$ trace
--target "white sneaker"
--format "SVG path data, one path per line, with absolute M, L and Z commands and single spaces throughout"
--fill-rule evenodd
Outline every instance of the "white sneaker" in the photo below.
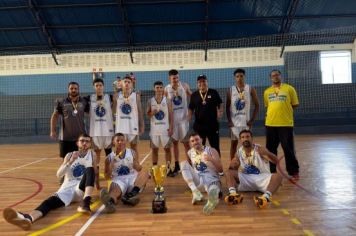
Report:
M 15 225 L 23 229 L 24 230 L 29 230 L 31 227 L 32 223 L 30 219 L 25 218 L 23 214 L 18 212 L 11 208 L 5 208 L 3 212 L 3 216 L 8 223 Z
M 192 199 L 192 204 L 194 205 L 199 202 L 203 201 L 203 196 L 199 190 L 195 190 L 193 191 L 192 192 L 192 196 L 193 194 Z
M 208 200 L 206 204 L 203 209 L 203 213 L 206 215 L 210 215 L 216 207 L 218 205 L 219 201 L 219 190 L 215 188 L 213 189 L 211 189 L 208 194 Z

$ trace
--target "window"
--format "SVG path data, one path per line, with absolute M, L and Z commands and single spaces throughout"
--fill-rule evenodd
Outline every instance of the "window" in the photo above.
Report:
M 320 63 L 322 74 L 322 84 L 331 84 L 348 83 L 352 83 L 351 74 L 351 51 L 324 51 L 320 53 Z

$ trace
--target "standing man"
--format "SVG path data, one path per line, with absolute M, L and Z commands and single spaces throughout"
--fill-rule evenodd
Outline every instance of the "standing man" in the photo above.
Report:
M 79 151 L 69 152 L 65 157 L 62 164 L 57 171 L 57 177 L 61 177 L 64 176 L 64 182 L 58 191 L 44 201 L 35 209 L 28 214 L 22 213 L 10 208 L 4 208 L 3 215 L 7 222 L 15 225 L 25 230 L 29 230 L 34 222 L 47 215 L 47 213 L 58 208 L 70 205 L 71 203 L 80 201 L 81 203 L 77 209 L 78 212 L 86 213 L 90 214 L 91 212 L 90 208 L 91 198 L 94 186 L 96 160 L 95 159 L 95 154 L 91 150 L 91 140 L 90 136 L 84 134 L 79 136 L 76 143 L 77 143 Z
M 230 153 L 230 158 L 233 159 L 236 153 L 238 142 L 239 133 L 243 130 L 252 128 L 253 123 L 256 119 L 259 108 L 259 101 L 255 89 L 249 85 L 245 83 L 245 70 L 239 68 L 234 71 L 235 85 L 230 88 L 227 93 L 226 102 L 226 113 L 228 122 L 228 126 L 230 127 L 231 136 Z M 251 105 L 251 101 L 253 102 L 254 106 L 252 117 L 250 117 Z
M 193 113 L 195 114 L 195 118 L 193 126 L 194 131 L 198 133 L 202 139 L 203 145 L 205 145 L 207 139 L 209 140 L 210 146 L 216 149 L 220 156 L 219 135 L 219 124 L 218 119 L 222 118 L 223 112 L 223 103 L 221 98 L 219 94 L 216 90 L 208 88 L 207 76 L 203 75 L 199 75 L 197 78 L 198 90 L 192 94 L 189 106 L 189 121 L 192 117 Z
M 155 96 L 148 100 L 147 105 L 147 114 L 150 119 L 150 132 L 152 155 L 152 164 L 153 166 L 158 164 L 158 152 L 160 146 L 164 148 L 166 163 L 166 165 L 171 173 L 170 165 L 171 159 L 171 137 L 173 133 L 173 114 L 171 101 L 164 94 L 164 89 L 162 81 L 155 81 L 154 86 Z
M 299 165 L 295 155 L 294 139 L 293 128 L 294 124 L 293 111 L 299 104 L 297 93 L 292 86 L 281 82 L 281 72 L 278 70 L 271 70 L 270 77 L 273 85 L 264 91 L 264 103 L 267 110 L 265 125 L 266 127 L 266 148 L 277 156 L 277 149 L 280 142 L 285 155 L 286 168 L 289 175 L 296 181 L 299 179 Z M 271 172 L 276 172 L 276 165 L 270 162 Z
M 78 150 L 77 148 L 76 141 L 80 134 L 86 133 L 84 119 L 84 115 L 89 109 L 89 105 L 87 99 L 83 98 L 79 96 L 79 84 L 76 82 L 70 82 L 68 85 L 68 96 L 65 98 L 56 100 L 56 105 L 52 114 L 50 124 L 50 138 L 57 139 L 56 127 L 59 116 L 61 119 L 60 132 L 58 136 L 59 141 L 60 157 L 63 158 L 65 157 L 67 153 L 72 152 Z M 63 179 L 60 180 L 63 182 Z
M 122 91 L 115 95 L 114 101 L 116 101 L 116 118 L 115 133 L 121 133 L 125 135 L 125 139 L 129 142 L 132 149 L 136 152 L 138 157 L 139 157 L 137 149 L 138 139 L 139 141 L 139 135 L 143 134 L 144 130 L 144 123 L 143 114 L 140 96 L 135 92 L 133 92 L 132 82 L 132 78 L 130 76 L 126 76 L 123 80 L 123 84 Z
M 104 149 L 106 155 L 111 153 L 112 138 L 114 134 L 113 119 L 112 107 L 113 105 L 113 100 L 112 96 L 108 94 L 104 94 L 104 82 L 101 78 L 97 78 L 93 80 L 93 86 L 96 94 L 92 94 L 89 98 L 90 104 L 90 135 L 93 139 L 94 149 L 96 153 L 97 159 L 98 176 L 96 176 L 96 188 L 100 190 L 99 173 L 100 158 L 101 150 Z
M 179 80 L 179 74 L 177 70 L 173 69 L 168 72 L 169 76 L 170 84 L 165 87 L 165 96 L 169 98 L 172 102 L 173 108 L 173 125 L 173 133 L 172 137 L 173 141 L 173 148 L 175 160 L 175 167 L 173 171 L 168 175 L 172 177 L 177 176 L 180 170 L 179 161 L 179 141 L 183 143 L 185 149 L 185 153 L 187 153 L 189 149 L 189 141 L 188 132 L 189 128 L 188 111 L 188 100 L 191 95 L 191 91 L 189 85 L 186 83 L 181 83 Z

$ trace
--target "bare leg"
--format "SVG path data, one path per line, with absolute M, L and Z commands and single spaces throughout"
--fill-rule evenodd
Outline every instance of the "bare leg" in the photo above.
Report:
M 171 152 L 171 148 L 164 148 L 165 154 L 165 159 L 167 164 L 170 164 L 171 162 L 171 157 L 172 159 L 171 155 L 172 156 Z M 169 167 L 168 165 L 167 167 Z
M 157 148 L 152 148 L 152 165 L 157 165 L 158 163 L 158 153 L 159 149 Z
M 271 192 L 272 193 L 273 193 L 278 190 L 278 189 L 280 186 L 282 182 L 282 178 L 283 179 L 281 175 L 277 172 L 272 174 L 270 182 L 267 188 L 267 191 Z
M 99 171 L 100 161 L 101 150 L 95 150 L 96 155 L 97 159 L 97 172 L 95 174 L 95 181 L 96 189 L 100 190 L 98 189 L 102 188 L 100 186 L 100 178 L 99 174 L 100 175 Z
M 231 140 L 230 149 L 230 158 L 231 160 L 235 157 L 237 149 L 238 141 L 239 140 Z

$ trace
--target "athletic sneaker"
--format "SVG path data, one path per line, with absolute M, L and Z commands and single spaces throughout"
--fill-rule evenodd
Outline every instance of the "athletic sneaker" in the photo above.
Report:
M 253 198 L 256 206 L 261 209 L 264 208 L 266 208 L 268 204 L 269 201 L 270 203 L 270 199 L 267 198 L 262 195 L 263 196 L 256 197 L 258 196 L 254 196 Z
M 3 212 L 3 216 L 5 220 L 9 223 L 17 226 L 24 230 L 29 230 L 31 227 L 32 223 L 30 219 L 29 220 L 29 215 L 18 212 L 15 210 L 11 208 L 5 208 Z M 26 216 L 28 217 L 25 217 Z
M 219 197 L 218 199 L 219 191 L 217 188 L 212 188 L 208 193 L 208 200 L 206 204 L 203 209 L 203 213 L 206 215 L 210 215 L 216 207 L 219 202 Z
M 235 193 L 231 193 L 225 197 L 225 202 L 230 205 L 236 205 L 240 203 L 242 203 L 243 199 L 243 196 L 241 194 Z
M 200 191 L 196 189 L 197 190 L 192 191 L 192 204 L 194 205 L 198 203 L 199 202 L 203 201 L 203 197 L 204 198 Z
M 91 212 L 90 206 L 91 202 L 91 197 L 88 196 L 84 198 L 80 204 L 77 209 L 78 212 L 83 213 L 90 214 Z
M 122 200 L 123 204 L 133 206 L 137 205 L 140 201 L 139 196 L 138 198 L 138 193 L 140 192 L 132 191 L 127 193 L 121 198 L 121 202 Z
M 100 198 L 101 202 L 105 205 L 105 209 L 107 213 L 114 213 L 116 211 L 116 207 L 108 191 L 105 188 L 100 191 Z

